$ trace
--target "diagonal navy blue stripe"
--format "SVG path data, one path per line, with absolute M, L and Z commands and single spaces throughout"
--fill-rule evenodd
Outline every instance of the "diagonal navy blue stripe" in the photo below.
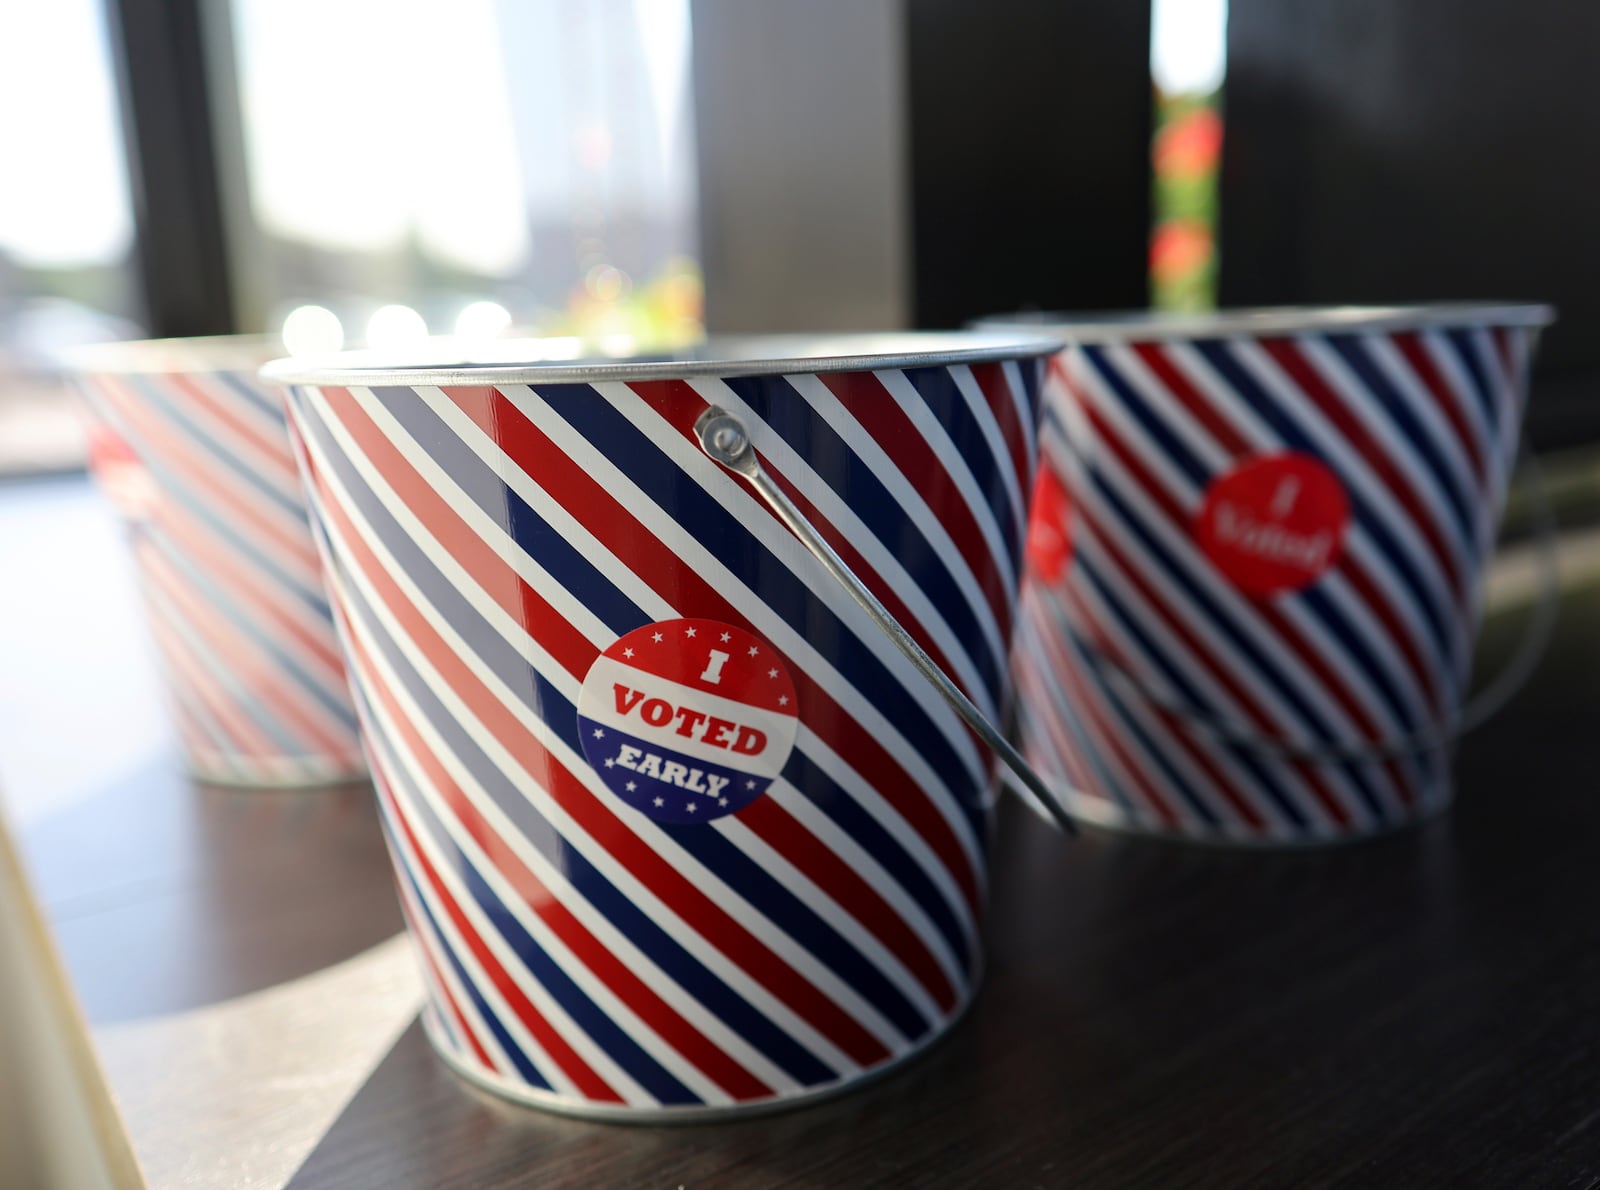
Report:
M 1081 550 L 1076 560 L 1081 572 L 1098 592 L 1102 603 L 1126 633 L 1134 639 L 1142 656 L 1168 680 L 1188 706 L 1196 708 L 1196 714 L 1215 713 L 1209 701 L 1163 648 L 1155 642 L 1136 617 L 1130 615 L 1117 595 L 1115 585 L 1102 575 L 1089 557 Z M 1302 827 L 1307 823 L 1295 797 L 1280 786 L 1259 762 L 1258 756 L 1247 748 L 1231 748 L 1235 758 L 1267 795 L 1277 809 L 1295 826 Z M 1095 659 L 1095 681 L 1102 685 L 1108 684 L 1101 671 L 1102 661 L 1091 646 L 1084 642 L 1080 649 Z M 1071 627 L 1058 617 L 1059 631 L 1070 634 Z M 1206 813 L 1207 821 L 1216 825 L 1215 814 Z
M 1446 461 L 1432 432 L 1420 421 L 1370 355 L 1371 336 L 1329 335 L 1325 340 L 1357 376 L 1381 412 L 1387 415 L 1407 447 L 1419 458 L 1442 494 L 1449 514 L 1454 520 L 1455 536 L 1469 558 L 1475 556 L 1475 539 L 1470 495 L 1460 492 L 1455 474 Z M 1402 472 L 1414 469 L 1407 460 L 1395 460 Z
M 1417 728 L 1420 724 L 1380 660 L 1371 650 L 1353 624 L 1327 593 L 1313 585 L 1298 592 L 1295 598 L 1335 639 L 1372 685 L 1387 708 L 1408 728 Z M 1189 481 L 1202 491 L 1213 478 L 1199 457 L 1177 438 L 1157 411 L 1126 382 L 1119 371 L 1101 359 L 1096 366 L 1143 430 L 1155 439 L 1170 460 Z
M 1455 652 L 1447 625 L 1455 610 L 1447 603 L 1437 603 L 1410 552 L 1397 538 L 1365 496 L 1352 485 L 1345 485 L 1354 518 L 1410 594 L 1439 656 L 1450 657 Z M 1298 416 L 1288 410 L 1262 388 L 1220 340 L 1198 341 L 1194 346 L 1249 407 L 1269 426 L 1289 448 L 1326 460 L 1320 445 Z
M 1468 393 L 1477 402 L 1490 433 L 1491 442 L 1496 445 L 1493 454 L 1498 455 L 1504 439 L 1504 434 L 1494 388 L 1483 368 L 1481 359 L 1476 349 L 1472 332 L 1460 329 L 1450 329 L 1443 332 L 1443 340 L 1469 379 Z
M 1168 576 L 1196 606 L 1204 617 L 1269 685 L 1301 720 L 1309 727 L 1314 738 L 1324 742 L 1343 743 L 1341 736 L 1333 731 L 1323 717 L 1307 700 L 1299 688 L 1273 659 L 1243 632 L 1221 606 L 1208 595 L 1105 478 L 1091 471 L 1091 482 L 1118 520 L 1157 562 Z M 1379 801 L 1362 777 L 1356 783 L 1364 802 L 1375 807 Z
M 951 562 L 918 531 L 890 492 L 829 423 L 811 404 L 779 378 L 730 378 L 725 381 L 767 425 L 804 458 L 815 474 L 843 501 L 916 582 L 964 648 L 992 700 L 996 698 L 1003 680 L 1002 660 L 993 651 L 977 617 L 992 615 L 985 601 L 981 612 L 974 609 L 952 575 Z
M 319 707 L 352 733 L 357 729 L 356 719 L 349 705 L 306 669 L 290 650 L 283 649 L 253 617 L 242 610 L 236 600 L 224 591 L 176 545 L 167 541 L 164 534 L 151 534 L 150 539 L 166 559 L 194 587 L 205 594 L 207 600 L 220 616 L 229 621 L 239 633 L 268 655 L 283 673 L 305 691 Z
M 511 1062 L 523 1080 L 536 1088 L 552 1090 L 549 1082 L 513 1038 L 477 989 L 474 981 L 446 939 L 426 897 L 422 894 L 417 877 L 399 858 L 402 854 L 394 838 L 394 830 L 385 811 L 383 819 L 385 833 L 389 836 L 391 851 L 397 861 L 395 865 L 399 878 L 405 881 L 439 945 L 438 949 L 455 973 L 459 984 L 472 1003 L 480 1019 L 493 1035 L 498 1046 Z
M 472 651 L 532 713 L 553 726 L 566 721 L 552 707 L 571 707 L 565 696 L 520 657 L 399 524 L 345 456 L 320 421 L 308 418 L 302 420 L 302 432 L 320 448 L 334 477 L 397 564 Z M 849 794 L 806 760 L 796 747 L 783 776 L 814 801 L 842 830 L 879 858 L 890 873 L 923 872 L 920 866 Z M 940 927 L 948 943 L 965 958 L 967 951 L 963 935 L 944 898 L 924 875 L 919 879 L 901 879 L 902 886 Z M 587 603 L 593 594 L 587 587 L 571 593 Z M 636 609 L 637 622 L 628 629 L 648 622 L 648 616 Z
M 690 1104 L 702 1102 L 590 997 L 513 913 L 454 839 L 402 766 L 398 765 L 384 743 L 378 745 L 392 789 L 398 784 L 405 789 L 405 803 L 415 829 L 423 831 L 493 927 L 516 954 L 523 967 L 597 1047 L 655 1098 L 667 1104 Z M 562 1031 L 554 1021 L 549 1022 L 553 1030 Z
M 248 535 L 237 530 L 228 517 L 218 514 L 202 496 L 193 492 L 184 478 L 161 463 L 150 461 L 153 457 L 147 449 L 139 451 L 140 465 L 155 478 L 164 498 L 173 500 L 189 514 L 207 526 L 216 536 L 294 595 L 321 618 L 330 618 L 331 611 L 323 595 L 281 568 L 256 546 Z M 129 429 L 113 416 L 107 419 L 128 442 L 137 448 L 144 441 L 141 435 Z
M 280 422 L 284 422 L 285 414 L 282 402 L 264 390 L 260 385 L 245 377 L 229 371 L 218 371 L 207 375 L 249 403 Z
M 540 516 L 525 500 L 410 388 L 374 388 L 371 392 L 383 402 L 385 411 L 401 423 L 419 445 L 491 520 L 507 529 L 518 545 L 568 591 L 577 595 L 585 607 L 619 635 L 649 621 L 633 602 L 609 582 L 574 543 Z
M 372 621 L 355 588 L 349 588 L 353 610 L 371 629 L 387 661 L 396 669 L 409 695 L 421 695 L 433 705 L 423 705 L 424 714 L 483 786 L 492 803 L 512 821 L 524 839 L 565 876 L 569 884 L 635 946 L 729 1028 L 804 1086 L 827 1082 L 838 1075 L 694 956 L 668 929 L 657 923 L 571 844 L 534 807 L 531 801 L 467 739 L 465 732 L 439 706 L 393 644 Z M 388 741 L 377 732 L 369 733 L 371 747 L 382 752 L 384 772 L 396 779 L 403 770 L 393 762 Z M 356 688 L 370 723 L 373 719 L 364 689 Z
M 661 448 L 607 401 L 597 400 L 587 386 L 543 386 L 538 393 L 577 432 L 602 451 L 657 505 L 681 525 L 693 526 L 694 536 L 732 575 L 813 646 L 925 758 L 951 791 L 953 801 L 979 840 L 986 834 L 987 812 L 981 805 L 977 785 L 984 764 L 977 762 L 978 773 L 954 747 L 950 738 L 901 682 L 822 600 L 816 597 L 763 540 L 689 476 Z
M 137 377 L 128 377 L 128 384 L 139 391 L 147 403 L 159 411 L 166 423 L 201 452 L 210 455 L 216 463 L 297 521 L 304 523 L 306 514 L 302 504 L 266 479 L 255 465 L 237 454 L 221 440 L 204 429 L 180 404 L 177 396 L 157 382 Z
M 1009 453 L 1003 458 L 996 457 L 992 446 L 972 408 L 962 395 L 949 367 L 905 368 L 904 375 L 949 436 L 961 460 L 965 463 L 998 528 L 1005 554 L 996 560 L 997 565 L 1008 567 L 1014 578 L 1021 563 L 1020 545 L 1025 526 L 1020 514 L 1014 511 L 1003 474 L 1012 469 Z M 992 419 L 985 406 L 985 417 Z

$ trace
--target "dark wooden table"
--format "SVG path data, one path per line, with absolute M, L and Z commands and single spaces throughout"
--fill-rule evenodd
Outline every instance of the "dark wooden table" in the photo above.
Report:
M 506 1105 L 463 1084 L 434 1059 L 414 1021 L 358 1078 L 291 1176 L 293 1187 L 689 1186 L 1600 1186 L 1600 746 L 1600 582 L 1591 575 L 1571 589 L 1556 644 L 1528 692 L 1461 748 L 1458 807 L 1422 827 L 1359 845 L 1306 853 L 1214 850 L 1092 833 L 1070 843 L 1011 804 L 996 840 L 986 986 L 966 1021 L 927 1056 L 877 1084 L 818 1107 L 728 1124 L 638 1127 L 573 1122 Z M 162 760 L 22 832 L 44 902 L 96 1029 L 260 993 L 366 951 L 399 928 L 368 794 L 358 789 L 325 795 L 233 794 L 186 787 Z M 1493 621 L 1485 653 L 1502 653 L 1514 614 Z M 143 1092 L 112 1078 L 126 1107 Z

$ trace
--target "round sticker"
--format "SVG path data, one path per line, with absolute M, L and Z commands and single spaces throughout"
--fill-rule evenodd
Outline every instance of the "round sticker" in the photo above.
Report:
M 798 729 L 796 690 L 784 662 L 767 642 L 733 625 L 702 619 L 673 619 L 640 627 L 619 638 L 594 661 L 582 684 L 577 706 L 581 743 L 587 759 L 615 795 L 652 818 L 671 823 L 703 822 L 737 812 L 763 794 L 788 761 Z
M 1241 590 L 1257 596 L 1299 590 L 1312 583 L 1339 559 L 1349 518 L 1349 501 L 1341 482 L 1325 464 L 1308 454 L 1288 452 L 1251 459 L 1216 479 L 1207 488 L 1196 526 L 1196 538 L 1209 559 Z
M 100 487 L 117 511 L 130 520 L 144 520 L 154 512 L 158 499 L 155 484 L 135 451 L 120 435 L 102 424 L 96 423 L 88 430 L 87 443 L 89 465 Z
M 1037 473 L 1031 502 L 1026 544 L 1026 557 L 1029 568 L 1047 583 L 1059 582 L 1071 554 L 1070 502 L 1067 491 L 1059 476 L 1047 465 L 1041 465 Z

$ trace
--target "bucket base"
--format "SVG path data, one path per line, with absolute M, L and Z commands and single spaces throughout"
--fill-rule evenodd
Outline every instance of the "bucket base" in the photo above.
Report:
M 1443 797 L 1434 799 L 1408 817 L 1378 826 L 1370 830 L 1326 835 L 1264 836 L 1257 834 L 1201 834 L 1153 826 L 1131 819 L 1115 805 L 1103 799 L 1058 794 L 1076 821 L 1085 827 L 1121 835 L 1226 850 L 1264 851 L 1300 851 L 1348 846 L 1387 837 L 1408 830 L 1443 814 L 1454 802 L 1454 790 L 1449 788 Z
M 954 1029 L 967 1015 L 982 983 L 983 970 L 980 962 L 965 996 L 951 1015 L 905 1053 L 864 1074 L 781 1098 L 731 1105 L 640 1108 L 583 1103 L 492 1076 L 459 1060 L 441 1041 L 434 1029 L 432 1013 L 425 1010 L 421 1017 L 425 1033 L 434 1052 L 460 1077 L 480 1088 L 512 1102 L 565 1117 L 615 1124 L 659 1125 L 719 1122 L 774 1114 L 836 1098 L 884 1078 L 924 1055 Z

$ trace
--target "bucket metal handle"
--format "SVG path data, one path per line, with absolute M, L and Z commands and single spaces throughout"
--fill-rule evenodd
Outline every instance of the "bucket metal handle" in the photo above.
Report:
M 1539 588 L 1515 651 L 1494 676 L 1455 715 L 1399 737 L 1362 743 L 1298 742 L 1267 734 L 1201 711 L 1157 691 L 1090 639 L 1079 637 L 1079 643 L 1100 662 L 1130 683 L 1146 698 L 1174 716 L 1188 729 L 1226 744 L 1237 745 L 1280 758 L 1328 761 L 1381 761 L 1446 746 L 1498 714 L 1528 681 L 1552 638 L 1560 602 L 1560 564 L 1557 538 L 1558 524 L 1539 460 L 1523 443 L 1518 471 L 1528 478 L 1539 570 Z
M 743 479 L 863 610 L 873 622 L 995 754 L 1060 829 L 1069 834 L 1077 833 L 1077 826 L 1046 783 L 976 705 L 972 703 L 839 556 L 792 501 L 763 470 L 743 421 L 720 407 L 709 406 L 696 421 L 694 429 L 701 448 L 711 459 Z

